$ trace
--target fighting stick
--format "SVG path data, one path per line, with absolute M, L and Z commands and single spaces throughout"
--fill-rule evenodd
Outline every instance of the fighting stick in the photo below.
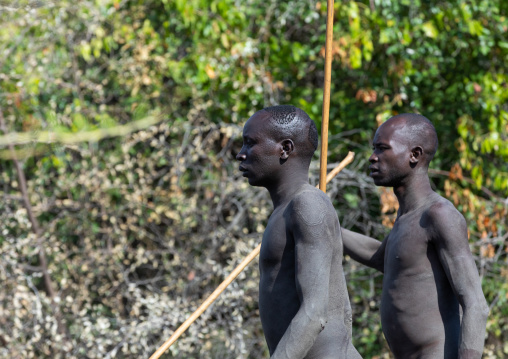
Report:
M 321 135 L 321 147 L 320 170 L 320 175 L 319 188 L 326 193 L 326 183 L 327 161 L 328 137 L 328 131 L 330 99 L 331 77 L 332 48 L 333 36 L 334 0 L 327 0 L 327 20 L 326 31 L 325 54 L 325 62 L 324 85 L 322 114 Z

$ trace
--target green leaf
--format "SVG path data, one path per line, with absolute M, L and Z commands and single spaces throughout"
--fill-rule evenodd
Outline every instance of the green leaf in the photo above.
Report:
M 437 37 L 439 33 L 437 29 L 431 21 L 428 21 L 422 25 L 422 28 L 426 36 L 430 37 L 431 38 L 435 38 Z
M 353 46 L 350 50 L 350 59 L 351 67 L 354 69 L 360 68 L 362 64 L 362 53 L 359 47 Z

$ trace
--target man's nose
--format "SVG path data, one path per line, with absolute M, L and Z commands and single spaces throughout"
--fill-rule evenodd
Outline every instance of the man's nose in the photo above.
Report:
M 371 153 L 373 154 L 369 157 L 368 161 L 371 163 L 377 162 L 378 160 L 378 159 L 375 153 Z
M 241 151 L 236 155 L 236 160 L 240 161 L 244 161 L 246 159 L 246 155 Z

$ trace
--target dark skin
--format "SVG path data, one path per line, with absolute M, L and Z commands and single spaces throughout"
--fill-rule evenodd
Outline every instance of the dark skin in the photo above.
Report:
M 342 230 L 345 253 L 360 262 L 384 273 L 382 297 L 380 309 L 383 331 L 395 358 L 462 359 L 482 358 L 488 309 L 475 263 L 469 248 L 466 221 L 451 203 L 433 191 L 427 174 L 429 158 L 423 147 L 410 142 L 404 117 L 398 116 L 389 120 L 378 129 L 374 138 L 374 151 L 370 159 L 371 176 L 377 185 L 393 187 L 399 203 L 399 208 L 393 229 L 382 242 L 347 230 Z M 459 307 L 463 308 L 463 316 L 461 321 Z
M 321 191 L 309 185 L 308 170 L 310 158 L 299 158 L 299 144 L 290 138 L 279 141 L 275 141 L 269 113 L 262 110 L 253 115 L 247 122 L 243 131 L 244 144 L 237 158 L 240 162 L 240 169 L 251 185 L 265 187 L 269 191 L 274 207 L 263 236 L 259 262 L 260 273 L 259 296 L 260 315 L 271 358 L 311 359 L 344 358 L 361 358 L 351 342 L 351 310 L 342 265 L 342 246 L 339 222 L 335 211 L 327 196 Z

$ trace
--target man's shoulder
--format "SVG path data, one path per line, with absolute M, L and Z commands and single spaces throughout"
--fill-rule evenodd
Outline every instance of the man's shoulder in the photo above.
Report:
M 331 202 L 327 195 L 322 191 L 316 188 L 309 185 L 305 187 L 295 195 L 291 202 L 292 207 L 300 210 L 311 211 L 315 209 L 315 206 L 321 207 L 325 207 L 333 209 Z
M 426 214 L 430 217 L 430 219 L 435 221 L 444 220 L 456 220 L 463 219 L 462 215 L 450 201 L 439 195 L 435 194 L 431 200 L 426 210 Z
M 425 213 L 433 229 L 438 232 L 446 232 L 452 230 L 465 229 L 467 226 L 464 216 L 460 213 L 450 201 L 436 194 L 436 197 L 432 201 L 426 210 Z
M 320 190 L 309 185 L 297 193 L 291 202 L 289 209 L 290 213 L 306 220 L 306 222 L 311 223 L 321 222 L 327 214 L 336 214 L 330 200 L 327 195 Z

